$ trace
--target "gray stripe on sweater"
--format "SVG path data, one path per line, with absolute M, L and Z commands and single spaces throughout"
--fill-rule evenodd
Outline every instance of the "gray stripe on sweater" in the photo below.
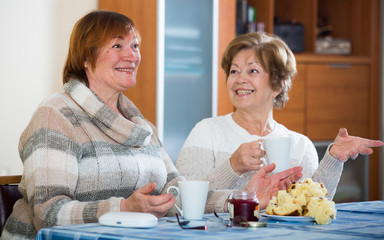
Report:
M 95 124 L 102 130 L 105 132 L 111 129 L 114 121 L 118 115 L 112 111 L 105 105 L 104 107 L 100 109 L 92 119 L 82 111 L 76 109 L 68 108 L 70 107 L 63 108 L 59 111 L 75 126 L 85 125 L 84 123 L 89 124 L 87 123 Z M 124 145 L 132 146 L 137 144 L 139 142 L 144 142 L 145 138 L 150 134 L 147 130 L 134 126 L 131 133 L 130 138 L 125 141 Z M 131 108 L 129 109 L 135 113 L 128 116 L 131 117 L 138 116 L 142 117 L 139 111 L 135 108 Z M 100 118 L 104 121 L 99 121 Z M 124 132 L 124 129 L 120 130 Z
M 60 112 L 70 121 L 73 126 L 77 127 L 81 126 L 81 123 L 84 122 L 91 122 L 89 116 L 84 113 L 85 112 L 81 110 L 68 107 L 64 107 L 60 109 Z
M 50 129 L 39 129 L 33 133 L 33 134 L 26 142 L 23 149 L 20 151 L 20 155 L 21 159 L 25 160 L 35 151 L 40 148 L 46 148 L 47 146 L 52 149 L 55 149 L 66 153 L 72 155 L 78 159 L 95 157 L 97 156 L 111 155 L 121 156 L 119 155 L 128 156 L 132 156 L 141 153 L 150 155 L 154 157 L 159 157 L 159 146 L 148 145 L 140 148 L 130 148 L 125 145 L 118 144 L 112 144 L 104 142 L 100 142 L 96 141 L 82 144 L 82 146 L 72 141 L 69 137 Z M 95 148 L 98 149 L 97 153 L 95 152 Z
M 52 223 L 55 223 L 55 226 L 58 222 L 58 220 L 57 218 L 58 214 L 57 214 L 60 210 L 61 207 L 65 204 L 71 201 L 70 199 L 61 199 L 57 201 L 56 200 L 56 204 L 51 204 L 47 210 L 46 213 L 45 217 L 42 223 L 42 228 L 52 226 Z M 48 189 L 51 190 L 51 188 Z
M 105 142 L 94 141 L 90 143 L 86 143 L 82 145 L 83 150 L 82 154 L 82 158 L 94 158 L 98 156 L 108 156 L 112 155 L 121 156 L 134 156 L 142 154 L 147 155 L 154 157 L 159 158 L 159 147 L 151 145 L 143 146 L 145 147 L 135 148 L 127 147 L 126 145 L 105 143 Z M 98 150 L 95 153 L 95 147 Z
M 42 204 L 44 203 L 53 197 L 62 196 L 68 196 L 68 198 L 62 199 L 58 199 L 57 204 L 54 204 L 54 206 L 60 205 L 59 208 L 64 204 L 69 201 L 75 199 L 82 202 L 103 200 L 108 199 L 112 197 L 122 197 L 126 198 L 130 196 L 135 190 L 134 186 L 130 186 L 125 188 L 119 188 L 97 189 L 97 190 L 75 193 L 75 196 L 69 193 L 69 189 L 65 186 L 49 186 L 47 187 L 37 187 L 35 194 L 34 204 Z M 52 212 L 52 209 L 48 210 Z
M 98 204 L 96 202 L 94 203 L 87 204 L 85 208 L 83 213 L 83 217 L 84 223 L 90 223 L 94 222 L 94 219 L 97 219 L 98 208 Z
M 41 128 L 33 133 L 33 134 L 26 142 L 23 149 L 20 152 L 20 158 L 24 161 L 35 151 L 40 148 L 49 148 L 58 150 L 63 152 L 70 153 L 80 153 L 81 146 L 72 141 L 66 136 L 58 132 L 49 129 Z M 78 157 L 80 156 L 75 156 Z
M 100 127 L 105 129 L 111 129 L 111 127 L 113 124 L 113 123 L 118 116 L 118 114 L 110 109 L 107 105 L 103 105 L 95 114 L 93 117 L 93 121 Z M 99 120 L 101 119 L 102 121 Z
M 145 138 L 149 136 L 151 133 L 148 131 L 138 127 L 135 124 L 134 128 L 133 128 L 129 139 L 126 140 L 124 144 L 130 146 L 134 146 L 138 144 L 136 143 L 140 143 L 144 142 Z
M 32 239 L 35 238 L 37 233 L 35 228 L 32 224 L 24 223 L 20 221 L 18 221 L 11 216 L 7 219 L 7 220 L 4 230 L 6 229 L 9 233 L 14 234 L 17 236 L 17 234 L 23 235 L 22 237 L 28 236 L 27 237 Z

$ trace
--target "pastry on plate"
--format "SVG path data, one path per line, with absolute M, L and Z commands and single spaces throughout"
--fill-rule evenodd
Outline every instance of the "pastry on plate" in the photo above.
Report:
M 329 224 L 336 216 L 336 210 L 334 202 L 325 198 L 328 194 L 326 189 L 322 183 L 315 182 L 311 179 L 308 178 L 303 180 L 303 182 L 292 183 L 287 190 L 282 190 L 278 191 L 277 195 L 270 200 L 265 213 L 269 215 L 290 216 L 302 216 L 313 217 L 318 224 Z

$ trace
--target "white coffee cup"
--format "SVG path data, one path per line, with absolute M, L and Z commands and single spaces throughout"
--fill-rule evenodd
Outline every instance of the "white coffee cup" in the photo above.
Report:
M 208 193 L 209 181 L 178 181 L 178 187 L 172 186 L 167 189 L 167 193 L 174 189 L 180 197 L 181 204 L 181 208 L 179 208 L 176 203 L 175 206 L 184 219 L 195 220 L 202 219 L 205 211 L 206 202 Z
M 289 137 L 278 137 L 274 138 L 265 138 L 263 141 L 263 146 L 266 152 L 266 159 L 269 165 L 270 164 L 275 163 L 276 167 L 273 171 L 273 173 L 275 173 L 283 171 L 288 169 L 289 168 L 289 164 L 291 148 L 291 138 Z

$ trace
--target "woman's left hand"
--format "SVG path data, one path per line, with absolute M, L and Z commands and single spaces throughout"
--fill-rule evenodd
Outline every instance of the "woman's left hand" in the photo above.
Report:
M 372 140 L 364 138 L 352 136 L 349 136 L 346 128 L 340 128 L 339 132 L 334 141 L 334 142 L 329 151 L 331 156 L 337 159 L 342 162 L 346 161 L 350 158 L 355 159 L 359 154 L 368 155 L 373 153 L 372 147 L 379 147 L 384 145 L 383 141 L 376 140 Z
M 246 187 L 245 191 L 251 191 L 256 192 L 257 197 L 259 201 L 259 208 L 264 209 L 266 208 L 271 198 L 276 195 L 278 190 L 284 190 L 288 188 L 290 184 L 299 180 L 303 176 L 301 172 L 303 169 L 300 165 L 275 174 L 267 176 L 275 169 L 275 163 L 268 165 L 263 167 L 257 172 L 253 175 Z
M 173 207 L 175 203 L 175 197 L 170 193 L 165 194 L 161 195 L 149 195 L 154 191 L 155 187 L 155 182 L 150 182 L 152 183 L 147 184 L 133 192 L 131 196 L 126 199 L 121 200 L 120 211 L 135 212 L 141 212 L 150 213 L 154 215 L 159 218 L 164 216 L 168 213 L 169 209 Z

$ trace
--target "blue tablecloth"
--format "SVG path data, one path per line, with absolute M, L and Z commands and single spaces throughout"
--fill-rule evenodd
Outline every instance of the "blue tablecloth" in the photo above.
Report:
M 167 217 L 159 219 L 158 225 L 152 228 L 146 229 L 124 228 L 103 226 L 97 223 L 85 224 L 47 228 L 40 230 L 36 239 L 40 240 L 57 239 L 76 239 L 81 240 L 106 239 L 216 239 L 272 239 L 276 240 L 281 239 L 384 239 L 384 201 L 369 201 L 367 202 L 360 202 L 336 204 L 337 212 L 337 218 L 327 225 L 319 225 L 314 222 L 293 222 L 277 221 L 266 218 L 261 218 L 261 220 L 266 222 L 268 226 L 261 228 L 249 228 L 245 230 L 239 230 L 228 228 L 224 231 L 217 232 L 213 232 L 201 230 L 182 230 L 177 223 L 172 223 L 166 221 L 170 219 L 175 221 L 175 217 Z M 193 222 L 188 225 L 203 225 L 205 222 Z M 227 213 L 223 213 L 219 215 L 225 219 L 229 217 Z M 212 217 L 212 215 L 206 215 L 206 217 Z

